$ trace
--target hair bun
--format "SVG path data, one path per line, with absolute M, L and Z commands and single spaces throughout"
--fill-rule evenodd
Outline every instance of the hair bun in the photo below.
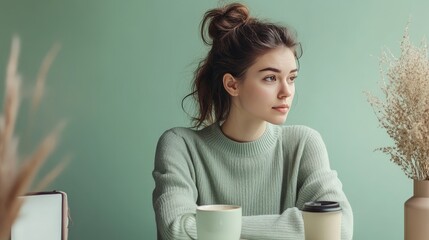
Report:
M 222 38 L 231 31 L 233 31 L 239 27 L 246 23 L 250 20 L 249 12 L 248 8 L 244 5 L 239 3 L 233 3 L 223 7 L 210 10 L 206 12 L 203 19 L 201 29 L 202 37 L 203 41 L 207 44 L 211 44 L 204 35 L 206 24 L 208 24 L 208 34 L 210 38 L 214 41 Z

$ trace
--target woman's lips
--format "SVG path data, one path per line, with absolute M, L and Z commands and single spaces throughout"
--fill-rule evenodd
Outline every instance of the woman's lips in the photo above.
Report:
M 288 106 L 290 105 L 284 104 L 277 106 L 271 108 L 279 112 L 283 113 L 287 113 L 290 107 Z

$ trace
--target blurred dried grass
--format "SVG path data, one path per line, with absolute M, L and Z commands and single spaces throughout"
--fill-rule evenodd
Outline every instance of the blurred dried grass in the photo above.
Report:
M 18 151 L 18 138 L 14 133 L 20 105 L 21 97 L 21 78 L 18 72 L 18 62 L 20 50 L 20 41 L 18 37 L 14 37 L 12 40 L 11 52 L 6 71 L 4 104 L 0 119 L 0 240 L 9 239 L 11 226 L 18 215 L 22 202 L 17 198 L 30 191 L 40 191 L 50 183 L 62 171 L 65 166 L 64 161 L 58 165 L 51 171 L 34 187 L 35 178 L 41 167 L 49 156 L 54 150 L 59 140 L 60 134 L 65 124 L 60 124 L 49 133 L 40 143 L 30 156 L 22 157 Z M 55 45 L 44 59 L 37 79 L 33 97 L 31 100 L 32 106 L 31 111 L 35 112 L 42 98 L 43 94 L 46 76 L 49 68 L 59 50 L 59 46 Z

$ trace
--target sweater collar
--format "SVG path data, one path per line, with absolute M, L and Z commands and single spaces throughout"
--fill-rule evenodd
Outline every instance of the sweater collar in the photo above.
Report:
M 220 127 L 219 123 L 215 123 L 205 129 L 207 134 L 206 136 L 209 144 L 217 148 L 222 151 L 230 153 L 237 156 L 252 156 L 261 154 L 272 148 L 275 144 L 278 138 L 279 132 L 280 127 L 268 123 L 264 132 L 261 137 L 254 141 L 248 142 L 238 142 L 231 139 L 224 135 Z

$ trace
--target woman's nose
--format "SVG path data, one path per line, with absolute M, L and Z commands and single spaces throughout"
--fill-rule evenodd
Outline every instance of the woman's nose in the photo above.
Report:
M 286 79 L 284 82 L 283 80 L 279 86 L 279 90 L 278 97 L 279 99 L 286 98 L 291 96 L 293 91 L 293 85 L 289 84 Z

